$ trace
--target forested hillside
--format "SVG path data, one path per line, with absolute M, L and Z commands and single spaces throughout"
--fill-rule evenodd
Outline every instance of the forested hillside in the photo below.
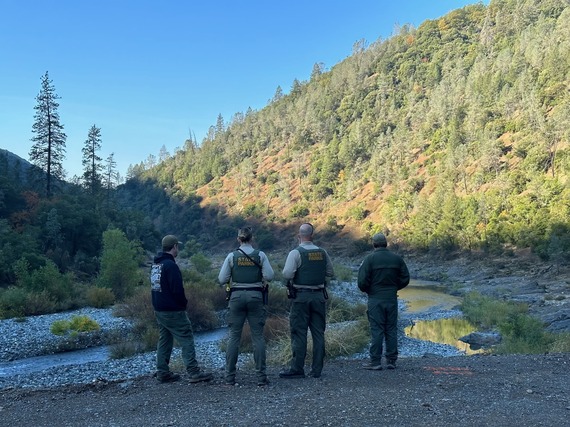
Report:
M 201 145 L 190 139 L 174 156 L 162 155 L 159 163 L 134 165 L 122 194 L 124 201 L 151 211 L 160 228 L 178 229 L 185 237 L 211 243 L 234 234 L 235 226 L 244 220 L 261 224 L 262 240 L 271 247 L 270 228 L 303 220 L 314 222 L 324 234 L 340 233 L 356 240 L 381 229 L 409 248 L 510 250 L 530 246 L 544 257 L 562 257 L 570 248 L 570 146 L 570 8 L 566 0 L 492 0 L 489 6 L 478 4 L 454 11 L 439 19 L 422 23 L 417 29 L 405 25 L 390 39 L 355 43 L 352 56 L 328 70 L 316 63 L 309 81 L 294 81 L 287 95 L 279 86 L 272 101 L 262 110 L 237 113 L 228 123 L 220 116 Z

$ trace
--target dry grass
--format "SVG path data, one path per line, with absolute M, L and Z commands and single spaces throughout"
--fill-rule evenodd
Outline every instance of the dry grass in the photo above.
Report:
M 329 327 L 325 332 L 326 352 L 326 358 L 331 359 L 343 356 L 348 356 L 361 351 L 368 344 L 370 339 L 367 319 L 363 319 L 332 328 Z M 276 336 L 276 339 L 270 343 L 267 358 L 267 364 L 277 366 L 284 366 L 289 364 L 292 353 L 289 331 L 287 330 Z M 307 362 L 312 356 L 312 339 L 308 331 L 307 354 Z

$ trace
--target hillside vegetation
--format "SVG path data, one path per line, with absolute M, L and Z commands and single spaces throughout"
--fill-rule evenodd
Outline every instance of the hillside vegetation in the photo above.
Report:
M 570 10 L 568 0 L 492 0 L 489 6 L 477 3 L 416 27 L 404 26 L 386 40 L 356 42 L 351 56 L 327 70 L 323 64 L 314 65 L 309 81 L 294 80 L 288 92 L 277 86 L 274 97 L 262 110 L 237 113 L 227 123 L 221 115 L 200 144 L 192 138 L 172 156 L 165 150 L 130 168 L 127 182 L 117 188 L 113 155 L 104 162 L 97 154 L 101 146 L 100 129 L 93 125 L 82 149 L 84 174 L 71 183 L 63 181 L 63 145 L 49 174 L 45 166 L 45 123 L 42 103 L 36 106 L 35 126 L 38 148 L 29 153 L 33 165 L 4 150 L 0 150 L 0 317 L 22 316 L 75 308 L 86 304 L 105 306 L 132 296 L 145 283 L 147 254 L 159 248 L 161 234 L 174 233 L 185 242 L 181 261 L 209 260 L 235 244 L 236 229 L 246 222 L 253 225 L 256 244 L 262 249 L 284 251 L 295 244 L 294 234 L 301 220 L 315 223 L 318 238 L 337 260 L 370 250 L 368 237 L 377 230 L 387 233 L 391 244 L 412 251 L 472 251 L 508 254 L 530 248 L 551 264 L 568 264 L 570 251 Z M 59 98 L 47 71 L 37 101 L 50 94 L 53 107 Z M 51 115 L 55 125 L 62 126 L 65 118 Z
M 279 86 L 272 101 L 262 110 L 235 114 L 228 123 L 220 116 L 201 145 L 190 139 L 171 157 L 167 152 L 132 167 L 121 193 L 123 202 L 146 210 L 159 229 L 175 230 L 185 238 L 212 245 L 222 239 L 234 237 L 235 227 L 246 221 L 259 224 L 257 237 L 261 247 L 271 248 L 283 226 L 302 221 L 313 221 L 324 237 L 336 235 L 350 237 L 356 244 L 348 250 L 358 250 L 360 239 L 380 230 L 389 234 L 392 241 L 413 249 L 509 251 L 530 246 L 543 257 L 562 261 L 570 251 L 570 146 L 570 8 L 565 0 L 492 0 L 489 6 L 478 4 L 456 10 L 439 19 L 424 22 L 417 28 L 403 26 L 391 39 L 356 43 L 352 55 L 329 70 L 316 63 L 309 81 L 294 81 L 287 95 Z

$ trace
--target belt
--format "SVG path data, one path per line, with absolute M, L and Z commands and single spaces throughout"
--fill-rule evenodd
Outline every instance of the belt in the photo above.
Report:
M 317 288 L 313 289 L 303 288 L 295 288 L 296 292 L 320 292 L 324 291 L 324 288 Z
M 233 292 L 238 291 L 263 291 L 263 288 L 261 287 L 237 287 L 233 288 L 231 288 L 229 289 Z

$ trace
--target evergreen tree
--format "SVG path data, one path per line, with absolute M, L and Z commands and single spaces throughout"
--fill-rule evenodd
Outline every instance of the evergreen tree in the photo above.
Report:
M 59 104 L 57 101 L 60 97 L 56 93 L 47 71 L 41 80 L 41 89 L 36 98 L 37 104 L 34 108 L 36 110 L 32 131 L 35 135 L 31 140 L 33 143 L 29 153 L 30 161 L 45 172 L 46 186 L 46 197 L 51 197 L 53 190 L 54 179 L 64 179 L 64 172 L 62 163 L 65 156 L 66 135 L 63 131 L 64 126 L 60 122 L 58 110 Z
M 84 169 L 83 180 L 85 187 L 90 189 L 91 194 L 96 194 L 101 186 L 103 165 L 101 164 L 102 158 L 97 155 L 97 153 L 101 148 L 101 133 L 100 129 L 94 125 L 89 129 L 88 137 L 84 144 L 82 151 L 83 154 L 82 163 Z
M 104 183 L 106 188 L 109 193 L 112 188 L 114 188 L 115 184 L 118 180 L 118 173 L 116 169 L 117 165 L 114 159 L 114 153 L 112 153 L 106 158 L 105 170 Z
M 118 300 L 122 300 L 127 296 L 131 295 L 141 278 L 138 269 L 138 260 L 141 251 L 140 244 L 134 242 L 130 242 L 123 231 L 116 229 L 108 229 L 103 234 L 103 251 L 101 257 L 101 266 L 99 276 L 97 281 L 100 286 L 110 288 Z

